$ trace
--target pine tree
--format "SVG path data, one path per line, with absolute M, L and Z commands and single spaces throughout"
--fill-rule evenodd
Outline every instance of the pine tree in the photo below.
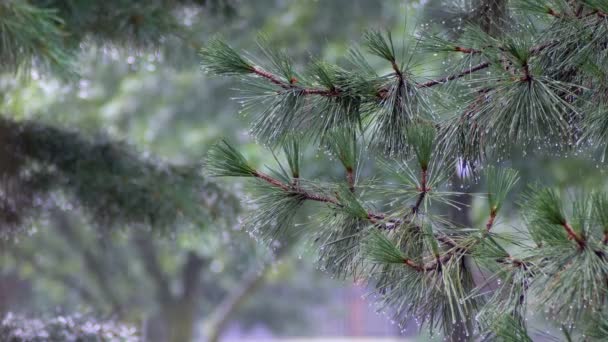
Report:
M 531 340 L 537 335 L 529 321 L 540 313 L 563 331 L 566 340 L 606 340 L 608 315 L 608 201 L 602 189 L 575 189 L 565 194 L 546 184 L 518 184 L 519 172 L 509 167 L 509 159 L 519 155 L 535 156 L 586 153 L 592 158 L 603 158 L 607 144 L 608 2 L 601 0 L 494 0 L 465 2 L 470 24 L 450 32 L 428 33 L 426 24 L 413 31 L 410 43 L 397 44 L 389 32 L 371 31 L 363 36 L 362 49 L 352 48 L 341 65 L 312 60 L 304 72 L 297 71 L 286 52 L 259 40 L 261 59 L 238 53 L 219 37 L 210 41 L 201 51 L 203 68 L 209 73 L 240 78 L 245 112 L 253 116 L 252 134 L 277 156 L 277 166 L 262 171 L 251 166 L 243 154 L 224 140 L 209 153 L 205 171 L 213 176 L 250 178 L 259 194 L 253 199 L 259 206 L 248 222 L 252 230 L 268 243 L 296 231 L 317 247 L 320 267 L 334 275 L 367 281 L 378 297 L 382 307 L 392 311 L 400 324 L 413 317 L 432 332 L 441 329 L 445 338 L 516 341 Z M 303 153 L 307 148 L 324 151 L 345 170 L 342 180 L 305 179 Z M 463 197 L 485 196 L 488 208 L 486 224 L 478 227 L 463 226 L 444 215 L 451 208 L 465 209 Z M 515 233 L 497 232 L 506 202 L 517 202 L 521 219 Z M 469 183 L 483 182 L 487 188 L 479 195 L 451 187 L 455 168 L 461 176 L 470 174 Z M 441 75 L 422 69 L 424 60 L 440 55 L 444 57 Z M 294 225 L 296 215 L 306 207 L 313 212 L 307 225 Z M 381 59 L 392 71 L 382 75 L 373 68 L 369 58 Z M 521 194 L 510 194 L 523 187 Z

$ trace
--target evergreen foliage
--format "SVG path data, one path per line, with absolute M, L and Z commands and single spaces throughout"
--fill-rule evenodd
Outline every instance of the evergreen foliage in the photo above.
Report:
M 38 69 L 51 69 L 70 74 L 79 72 L 74 63 L 82 43 L 90 42 L 105 45 L 111 44 L 125 46 L 130 48 L 155 47 L 168 36 L 184 34 L 187 25 L 180 21 L 180 12 L 186 8 L 203 8 L 229 15 L 234 13 L 233 5 L 229 1 L 221 0 L 210 0 L 182 1 L 176 0 L 133 1 L 127 0 L 90 1 L 40 0 L 8 0 L 0 2 L 0 37 L 2 44 L 0 51 L 0 69 L 4 71 L 13 71 L 34 66 Z
M 29 226 L 22 221 L 42 217 L 47 211 L 58 207 L 67 209 L 74 208 L 82 209 L 91 219 L 91 223 L 103 229 L 124 225 L 129 225 L 167 229 L 178 221 L 203 223 L 234 210 L 239 207 L 232 195 L 223 191 L 215 184 L 204 179 L 195 165 L 173 165 L 142 156 L 126 144 L 112 141 L 102 137 L 95 139 L 85 138 L 79 133 L 50 125 L 33 122 L 17 122 L 5 119 L 0 122 L 3 149 L 1 157 L 4 162 L 0 171 L 3 191 L 0 201 L 2 229 L 1 235 L 10 236 L 17 230 Z
M 328 183 L 321 180 L 304 180 L 298 167 L 298 182 L 246 168 L 247 162 L 230 147 L 223 154 L 211 153 L 208 164 L 215 175 L 240 175 L 254 178 L 256 183 L 265 183 L 265 193 L 254 199 L 269 210 L 255 220 L 263 237 L 294 230 L 294 213 L 305 201 L 315 205 L 311 228 L 301 233 L 318 247 L 321 267 L 338 276 L 367 281 L 378 295 L 381 306 L 393 311 L 400 324 L 413 316 L 432 331 L 441 328 L 445 337 L 453 340 L 482 339 L 511 341 L 532 340 L 535 335 L 528 318 L 540 311 L 564 330 L 566 338 L 608 339 L 602 324 L 590 327 L 580 323 L 607 314 L 608 244 L 605 225 L 606 201 L 602 192 L 591 194 L 583 189 L 566 194 L 544 185 L 533 186 L 521 197 L 518 235 L 497 232 L 498 218 L 519 178 L 517 171 L 505 167 L 504 160 L 521 150 L 532 155 L 587 150 L 606 145 L 606 84 L 608 12 L 604 1 L 562 1 L 471 1 L 469 15 L 485 13 L 455 35 L 412 33 L 418 48 L 399 54 L 391 35 L 372 30 L 363 36 L 363 49 L 352 49 L 345 64 L 331 65 L 314 59 L 304 77 L 299 74 L 285 55 L 262 44 L 263 64 L 244 58 L 226 43 L 214 41 L 202 51 L 204 68 L 210 72 L 239 76 L 244 89 L 245 110 L 255 116 L 253 134 L 273 150 L 294 134 L 305 135 L 300 141 L 331 150 L 346 170 L 346 179 Z M 479 196 L 487 196 L 489 205 L 485 227 L 468 227 L 455 222 L 442 212 L 451 206 L 462 210 L 461 196 L 477 196 L 451 191 L 450 179 L 454 168 L 471 171 L 486 181 L 487 189 Z M 424 58 L 425 54 L 442 54 L 445 58 L 445 74 L 430 78 L 415 67 L 414 58 Z M 397 176 L 397 186 L 351 175 L 367 160 L 380 161 L 365 166 Z M 362 51 L 384 60 L 389 73 L 382 75 L 374 70 Z M 281 222 L 281 230 L 260 223 Z M 298 198 L 290 206 L 281 205 L 286 199 Z

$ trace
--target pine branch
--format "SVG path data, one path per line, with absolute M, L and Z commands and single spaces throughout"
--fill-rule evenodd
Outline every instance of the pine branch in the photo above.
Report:
M 302 179 L 295 183 L 288 177 L 255 171 L 249 174 L 277 192 L 277 204 L 291 196 L 300 200 L 325 204 L 318 234 L 322 267 L 340 276 L 367 277 L 386 301 L 396 308 L 397 315 L 410 314 L 429 319 L 431 328 L 441 324 L 448 335 L 457 325 L 454 320 L 470 320 L 487 298 L 493 304 L 484 306 L 484 319 L 475 325 L 492 338 L 527 338 L 525 316 L 529 293 L 538 294 L 542 305 L 553 307 L 570 318 L 589 311 L 582 302 L 602 306 L 599 295 L 605 286 L 606 265 L 604 248 L 608 241 L 608 204 L 586 198 L 569 201 L 573 210 L 566 211 L 560 197 L 550 190 L 541 189 L 528 196 L 523 206 L 525 228 L 537 245 L 530 246 L 494 229 L 502 207 L 518 180 L 518 174 L 510 169 L 486 167 L 482 164 L 492 150 L 507 148 L 514 140 L 526 148 L 529 141 L 542 141 L 551 146 L 558 139 L 571 138 L 571 129 L 587 123 L 579 110 L 595 95 L 591 89 L 598 80 L 579 71 L 581 63 L 603 65 L 594 49 L 605 42 L 598 17 L 583 18 L 592 8 L 572 10 L 576 17 L 559 7 L 559 16 L 568 15 L 568 20 L 551 20 L 563 35 L 576 24 L 569 20 L 580 20 L 585 32 L 583 47 L 584 53 L 579 50 L 575 35 L 567 33 L 567 44 L 560 37 L 545 30 L 543 35 L 522 24 L 504 36 L 491 36 L 482 30 L 466 29 L 466 36 L 455 44 L 438 38 L 428 44 L 432 49 L 463 54 L 458 71 L 438 79 L 418 83 L 410 76 L 412 70 L 397 62 L 391 36 L 373 32 L 366 34 L 365 43 L 370 53 L 390 62 L 392 72 L 379 76 L 356 49 L 350 52 L 353 71 L 315 61 L 309 69 L 309 77 L 294 80 L 291 66 L 274 52 L 268 57 L 278 70 L 255 69 L 249 74 L 260 83 L 268 83 L 266 96 L 279 98 L 262 115 L 268 134 L 283 137 L 294 131 L 311 130 L 346 169 L 346 182 L 316 184 Z M 460 227 L 433 210 L 432 203 L 461 207 L 454 197 L 457 193 L 442 190 L 448 180 L 444 175 L 457 161 L 485 172 L 487 177 L 488 215 L 482 227 Z M 380 148 L 394 163 L 387 163 L 387 169 L 400 184 L 359 183 L 355 193 L 356 148 L 351 143 L 371 137 L 370 148 Z M 441 87 L 455 102 L 469 94 L 474 96 L 472 102 L 463 104 L 456 117 L 445 124 L 437 123 L 437 107 L 425 89 L 458 80 L 468 78 L 463 87 Z M 506 282 L 492 295 L 486 293 L 488 287 L 476 285 L 464 260 L 481 264 L 482 272 Z M 507 252 L 500 241 L 516 245 L 521 256 L 516 257 Z M 349 140 L 334 136 L 345 127 Z M 570 310 L 555 297 L 569 298 Z M 605 123 L 600 109 L 593 120 Z M 313 109 L 328 103 L 333 104 L 319 111 Z M 605 136 L 602 126 L 593 134 Z M 493 317 L 501 320 L 498 324 L 489 324 Z M 561 59 L 566 60 L 556 65 L 546 64 Z M 369 269 L 361 253 L 372 263 Z M 334 99 L 326 97 L 328 91 L 336 95 Z M 334 104 L 338 104 L 339 115 L 335 115 Z
M 488 68 L 492 64 L 489 62 L 484 62 L 463 71 L 457 74 L 450 75 L 440 79 L 428 81 L 423 83 L 418 84 L 417 87 L 422 88 L 426 88 L 446 83 L 450 81 L 458 79 L 471 74 L 478 71 Z

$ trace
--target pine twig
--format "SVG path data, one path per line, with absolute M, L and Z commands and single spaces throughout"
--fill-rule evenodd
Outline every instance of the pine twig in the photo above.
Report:
M 562 225 L 564 228 L 567 234 L 569 239 L 576 241 L 580 248 L 580 249 L 584 249 L 586 245 L 586 241 L 581 235 L 574 231 L 572 227 L 568 222 L 564 220 L 562 223 Z
M 456 79 L 464 77 L 477 71 L 482 70 L 487 68 L 492 64 L 489 62 L 484 62 L 463 71 L 457 74 L 455 74 L 439 79 L 429 81 L 422 83 L 420 83 L 416 86 L 419 88 L 426 88 L 441 84 L 443 84 Z
M 339 89 L 330 89 L 304 88 L 295 85 L 296 80 L 290 80 L 290 84 L 281 80 L 278 76 L 271 73 L 257 66 L 252 66 L 251 72 L 269 81 L 274 84 L 279 86 L 284 89 L 289 90 L 295 90 L 299 91 L 303 94 L 308 95 L 317 95 L 329 97 L 333 97 L 341 95 Z

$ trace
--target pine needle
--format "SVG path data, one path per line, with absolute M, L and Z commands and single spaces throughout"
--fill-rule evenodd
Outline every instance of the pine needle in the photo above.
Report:
M 206 170 L 211 176 L 222 177 L 226 176 L 233 177 L 253 177 L 257 171 L 247 163 L 247 161 L 243 155 L 226 141 L 224 140 L 216 144 L 209 150 L 206 162 Z

